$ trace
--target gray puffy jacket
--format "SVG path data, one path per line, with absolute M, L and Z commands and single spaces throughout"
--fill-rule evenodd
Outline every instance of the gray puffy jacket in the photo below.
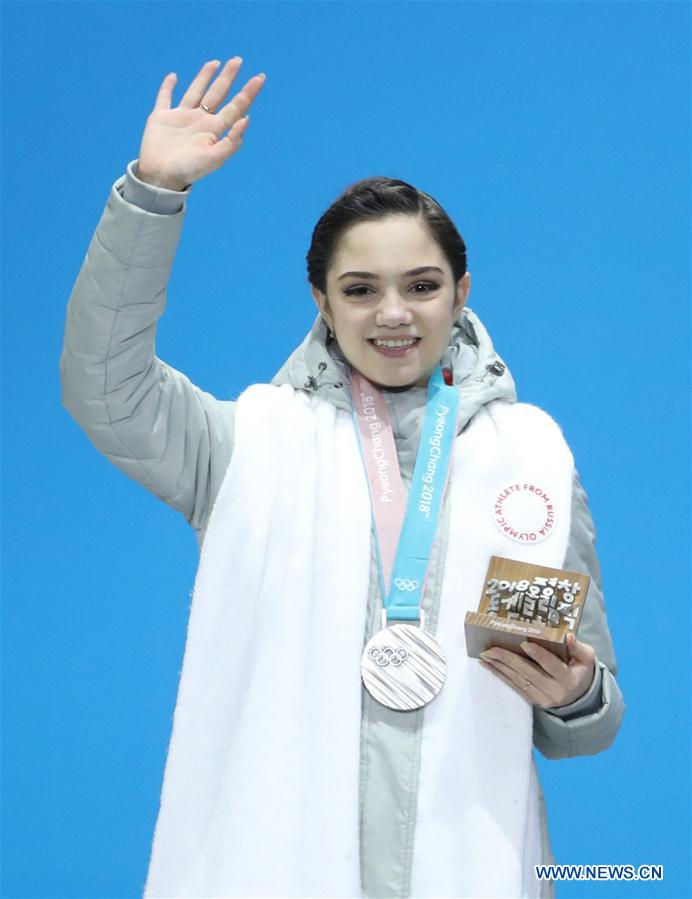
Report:
M 190 191 L 176 192 L 155 188 L 138 180 L 135 159 L 114 184 L 69 300 L 60 366 L 63 405 L 85 430 L 95 446 L 120 468 L 182 514 L 195 530 L 201 547 L 208 518 L 232 454 L 235 402 L 215 399 L 155 355 L 155 325 L 165 309 L 166 288 L 185 217 L 185 201 Z M 360 820 L 362 886 L 366 897 L 409 897 L 420 741 L 425 711 L 398 713 L 379 705 L 363 690 L 361 737 Z M 591 579 L 578 638 L 592 645 L 598 657 L 592 688 L 572 705 L 551 709 L 534 708 L 534 745 L 545 756 L 553 759 L 599 752 L 612 744 L 625 710 L 616 679 L 616 662 L 609 633 L 594 542 L 595 533 L 585 494 L 575 473 L 572 495 L 571 530 L 563 567 L 588 574 Z M 455 324 L 444 363 L 452 366 L 455 384 L 463 385 L 460 429 L 481 406 L 494 399 L 516 400 L 513 380 L 476 315 L 466 308 Z M 349 412 L 348 367 L 335 342 L 328 345 L 321 318 L 272 381 L 319 394 Z M 391 416 L 402 477 L 407 490 L 412 476 L 426 400 L 425 387 L 384 393 Z M 435 630 L 449 525 L 449 503 L 444 504 L 433 549 L 423 602 Z M 366 640 L 378 629 L 382 601 L 373 542 Z M 542 803 L 543 860 L 553 861 Z M 552 886 L 546 882 L 543 895 L 552 895 Z

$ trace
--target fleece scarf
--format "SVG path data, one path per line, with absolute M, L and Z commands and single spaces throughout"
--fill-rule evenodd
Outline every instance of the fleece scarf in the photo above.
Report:
M 361 897 L 359 875 L 359 759 L 362 681 L 360 675 L 369 584 L 371 514 L 366 477 L 350 413 L 289 386 L 253 385 L 238 398 L 233 456 L 212 510 L 196 577 L 175 714 L 144 897 Z M 477 609 L 491 554 L 560 568 L 567 547 L 573 459 L 556 423 L 536 407 L 496 400 L 481 408 L 456 439 L 449 487 L 450 529 L 436 638 L 447 653 L 447 679 L 439 696 L 425 709 L 412 869 L 412 897 L 539 896 L 532 865 L 541 862 L 537 781 L 532 756 L 532 706 L 465 653 L 464 612 Z

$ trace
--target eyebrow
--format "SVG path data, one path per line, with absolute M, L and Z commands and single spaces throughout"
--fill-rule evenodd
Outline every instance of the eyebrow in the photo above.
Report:
M 350 271 L 344 273 L 337 278 L 338 281 L 350 276 L 373 280 L 380 280 L 380 276 L 373 273 L 362 271 Z M 436 266 L 422 266 L 410 270 L 404 273 L 403 277 L 413 276 L 433 271 L 445 275 L 442 269 Z

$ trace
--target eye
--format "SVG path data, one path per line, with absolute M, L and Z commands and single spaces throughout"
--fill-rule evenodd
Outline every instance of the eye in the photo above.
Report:
M 355 285 L 344 290 L 345 295 L 349 296 L 364 297 L 368 295 L 368 292 L 373 292 L 373 288 L 367 285 Z M 414 293 L 429 293 L 439 289 L 440 285 L 435 282 L 415 282 L 412 286 Z M 420 290 L 416 288 L 422 288 Z
M 417 282 L 411 286 L 414 288 L 421 287 L 425 290 L 414 290 L 413 293 L 426 293 L 431 292 L 439 288 L 439 284 L 432 282 Z
M 362 292 L 365 291 L 371 290 L 373 289 L 366 285 L 359 285 L 347 288 L 344 292 L 346 296 L 353 296 L 362 297 L 366 295 Z

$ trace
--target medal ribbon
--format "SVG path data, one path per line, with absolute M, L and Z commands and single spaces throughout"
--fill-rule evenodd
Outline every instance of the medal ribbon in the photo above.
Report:
M 460 402 L 459 389 L 445 383 L 441 367 L 437 368 L 428 385 L 425 417 L 408 500 L 405 496 L 387 404 L 380 390 L 356 370 L 351 371 L 353 415 L 369 486 L 381 589 L 388 620 L 417 620 L 432 546 L 450 470 Z

